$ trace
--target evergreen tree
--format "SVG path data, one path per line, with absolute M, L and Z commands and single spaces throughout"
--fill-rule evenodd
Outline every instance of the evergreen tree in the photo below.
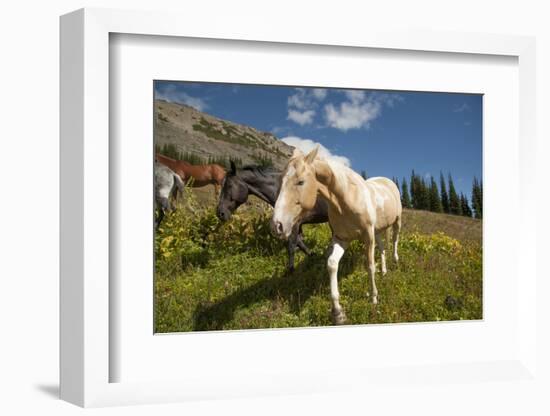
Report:
M 419 185 L 420 196 L 419 200 L 420 209 L 426 210 L 430 210 L 430 194 L 429 189 L 425 182 L 424 178 L 420 178 Z
M 482 214 L 483 208 L 483 182 L 481 181 L 479 185 L 479 201 L 480 214 L 480 218 L 483 218 L 483 212 Z
M 161 154 L 166 156 L 177 160 L 181 160 L 182 159 L 182 155 L 177 146 L 173 143 L 165 143 L 160 150 Z
M 413 169 L 411 177 L 411 201 L 413 209 L 429 210 L 430 208 L 429 190 L 423 178 L 415 174 Z
M 415 172 L 412 170 L 410 182 L 411 203 L 411 207 L 415 209 L 418 209 L 417 192 L 416 193 L 417 187 L 417 181 Z
M 476 177 L 474 177 L 472 189 L 472 206 L 474 213 L 474 217 L 480 219 L 482 218 L 482 185 L 478 181 Z
M 361 173 L 361 175 L 365 181 L 368 177 L 367 176 L 367 172 L 364 170 L 362 170 Z
M 446 189 L 445 180 L 443 175 L 441 171 L 440 174 L 440 180 L 441 196 L 441 200 L 443 211 L 443 212 L 448 213 L 449 213 L 449 197 Z
M 453 183 L 451 175 L 449 174 L 448 180 L 449 192 L 449 213 L 455 215 L 462 215 L 462 209 L 459 197 L 458 196 Z
M 429 209 L 430 211 L 439 213 L 443 212 L 443 208 L 436 182 L 435 182 L 433 175 L 431 178 L 429 192 Z
M 411 200 L 408 189 L 407 182 L 405 178 L 404 177 L 401 185 L 402 187 L 401 200 L 403 208 L 412 208 Z
M 460 196 L 461 203 L 462 215 L 468 217 L 472 218 L 472 211 L 469 205 L 467 197 L 463 194 L 461 192 L 461 198 Z

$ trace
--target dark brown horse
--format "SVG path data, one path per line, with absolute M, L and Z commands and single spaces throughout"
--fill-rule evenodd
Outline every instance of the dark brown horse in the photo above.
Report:
M 158 153 L 156 155 L 156 160 L 169 168 L 179 175 L 185 184 L 192 187 L 202 187 L 212 183 L 215 187 L 216 197 L 219 193 L 219 188 L 222 184 L 226 174 L 224 168 L 217 164 L 193 165 L 187 162 L 173 159 Z

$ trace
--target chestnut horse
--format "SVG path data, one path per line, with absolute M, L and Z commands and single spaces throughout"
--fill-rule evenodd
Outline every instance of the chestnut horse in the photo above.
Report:
M 222 184 L 226 174 L 224 168 L 217 164 L 193 165 L 187 162 L 173 159 L 158 153 L 156 155 L 156 160 L 171 169 L 178 174 L 186 185 L 193 187 L 202 187 L 212 183 L 215 187 L 216 197 L 219 195 L 219 188 Z

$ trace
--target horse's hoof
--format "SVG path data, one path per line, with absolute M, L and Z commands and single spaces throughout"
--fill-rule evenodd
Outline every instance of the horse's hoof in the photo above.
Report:
M 335 312 L 333 310 L 332 316 L 332 320 L 334 325 L 342 325 L 345 323 L 346 319 L 346 318 L 345 314 L 343 310 L 342 310 Z

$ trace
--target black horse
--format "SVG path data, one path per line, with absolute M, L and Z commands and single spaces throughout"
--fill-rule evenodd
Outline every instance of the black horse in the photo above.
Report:
M 233 212 L 241 205 L 247 201 L 249 194 L 253 194 L 273 207 L 280 190 L 280 178 L 281 172 L 271 168 L 251 167 L 245 167 L 238 172 L 234 163 L 231 161 L 231 170 L 227 173 L 223 183 L 217 210 L 217 215 L 220 220 L 225 221 L 229 220 Z M 328 221 L 328 206 L 326 201 L 319 197 L 315 206 L 307 214 L 293 231 L 288 240 L 289 269 L 292 273 L 294 269 L 294 254 L 298 246 L 307 256 L 311 253 L 304 243 L 301 224 L 310 224 L 323 223 Z

